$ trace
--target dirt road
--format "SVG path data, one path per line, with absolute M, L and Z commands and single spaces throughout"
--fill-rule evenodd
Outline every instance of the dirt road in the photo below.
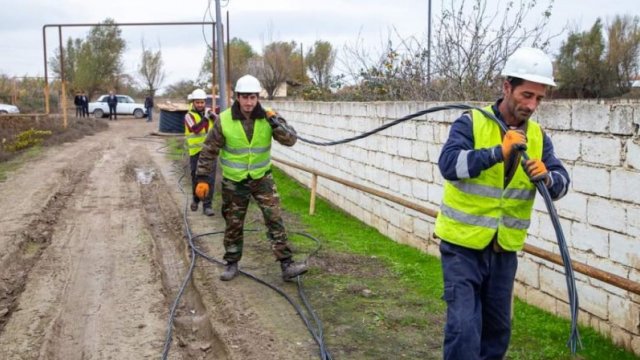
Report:
M 178 185 L 182 170 L 158 150 L 164 143 L 164 139 L 142 138 L 158 126 L 133 119 L 124 119 L 109 123 L 110 129 L 74 142 L 48 148 L 34 160 L 10 174 L 7 181 L 0 184 L 0 359 L 160 359 L 165 340 L 169 310 L 190 263 L 183 227 L 183 212 L 187 214 L 193 233 L 222 230 L 223 223 L 218 213 L 211 219 L 199 213 L 185 212 L 185 198 Z M 243 276 L 225 284 L 216 279 L 222 268 L 199 258 L 193 278 L 187 287 L 177 312 L 169 359 L 309 359 L 317 357 L 315 345 L 293 310 L 282 298 Z M 249 255 L 243 262 L 243 267 L 292 292 L 292 285 L 279 283 L 277 266 L 253 263 Z M 214 257 L 221 258 L 221 237 L 212 237 L 200 243 Z

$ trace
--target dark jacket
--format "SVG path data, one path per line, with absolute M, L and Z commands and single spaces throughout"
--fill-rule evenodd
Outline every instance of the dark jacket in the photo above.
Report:
M 153 98 L 150 96 L 146 96 L 144 104 L 145 108 L 152 108 L 154 105 Z
M 107 100 L 107 104 L 110 106 L 115 107 L 117 106 L 118 100 L 116 95 L 112 95 L 114 96 L 108 96 Z

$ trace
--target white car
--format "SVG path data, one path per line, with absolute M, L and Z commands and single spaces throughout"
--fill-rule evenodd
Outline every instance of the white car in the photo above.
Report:
M 146 109 L 143 103 L 136 103 L 130 96 L 124 95 L 116 95 L 118 102 L 116 109 L 117 115 L 132 115 L 136 118 L 142 118 L 146 116 Z M 102 95 L 96 101 L 88 103 L 88 111 L 97 118 L 105 117 L 109 115 L 109 107 L 107 103 L 108 95 Z
M 18 107 L 13 105 L 5 104 L 0 104 L 0 114 L 19 114 L 20 112 Z

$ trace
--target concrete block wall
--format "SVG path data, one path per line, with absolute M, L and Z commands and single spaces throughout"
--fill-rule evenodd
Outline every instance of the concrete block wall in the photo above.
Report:
M 571 176 L 572 182 L 568 195 L 555 203 L 573 259 L 637 282 L 640 278 L 640 103 L 626 102 L 562 101 L 547 101 L 540 106 L 535 117 L 552 139 L 557 156 L 563 161 Z M 363 139 L 336 146 L 316 146 L 299 142 L 292 148 L 274 145 L 273 155 L 367 186 L 399 196 L 428 208 L 438 209 L 441 201 L 443 180 L 437 166 L 440 151 L 448 136 L 450 124 L 460 115 L 460 110 L 448 110 L 421 116 Z M 442 103 L 402 102 L 352 103 L 348 102 L 270 102 L 270 106 L 276 108 L 295 128 L 301 136 L 319 141 L 329 141 L 355 136 L 401 117 Z M 434 219 L 401 206 L 319 177 L 318 194 L 398 242 L 411 245 L 439 257 L 438 243 L 432 236 Z M 580 303 L 580 322 L 589 325 L 640 355 L 640 296 L 577 273 L 576 278 Z M 515 294 L 524 300 L 561 316 L 569 315 L 563 267 L 521 252 Z M 538 195 L 527 242 L 558 254 L 555 234 L 542 198 Z M 310 174 L 277 164 L 293 177 L 306 184 L 310 183 Z

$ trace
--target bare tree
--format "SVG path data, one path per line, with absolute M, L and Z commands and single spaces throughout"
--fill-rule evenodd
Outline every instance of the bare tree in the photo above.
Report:
M 483 100 L 492 97 L 499 89 L 499 73 L 507 57 L 521 46 L 547 47 L 551 36 L 547 36 L 545 31 L 552 9 L 552 0 L 546 6 L 533 26 L 526 27 L 525 22 L 538 5 L 537 1 L 508 1 L 495 9 L 487 10 L 487 0 L 453 1 L 448 3 L 449 7 L 443 8 L 439 23 L 436 27 L 436 45 L 433 53 L 435 86 L 441 87 L 438 90 L 442 99 L 472 100 Z
M 332 47 L 331 43 L 319 40 L 314 43 L 313 48 L 308 51 L 305 58 L 306 64 L 312 76 L 313 81 L 316 86 L 327 90 L 331 84 L 331 73 L 335 64 L 336 52 Z
M 138 68 L 138 73 L 144 85 L 150 96 L 154 96 L 156 92 L 164 80 L 165 76 L 165 73 L 162 68 L 163 66 L 162 54 L 160 49 L 156 52 L 146 49 L 144 41 L 142 41 L 141 44 L 142 48 L 141 63 Z
M 269 44 L 265 47 L 261 58 L 254 58 L 251 64 L 251 72 L 255 74 L 261 82 L 268 95 L 268 99 L 273 99 L 279 87 L 289 79 L 292 67 L 291 62 L 293 51 L 296 47 L 295 41 L 287 42 L 276 41 Z
M 346 81 L 352 81 L 356 85 L 343 87 L 338 94 L 340 98 L 347 100 L 363 101 L 380 100 L 406 100 L 425 99 L 429 98 L 429 89 L 426 83 L 427 65 L 427 51 L 424 47 L 422 42 L 414 37 L 403 39 L 394 28 L 389 34 L 387 40 L 381 44 L 380 49 L 373 55 L 360 38 L 355 43 L 344 45 L 343 54 L 339 60 L 343 71 L 351 78 Z

